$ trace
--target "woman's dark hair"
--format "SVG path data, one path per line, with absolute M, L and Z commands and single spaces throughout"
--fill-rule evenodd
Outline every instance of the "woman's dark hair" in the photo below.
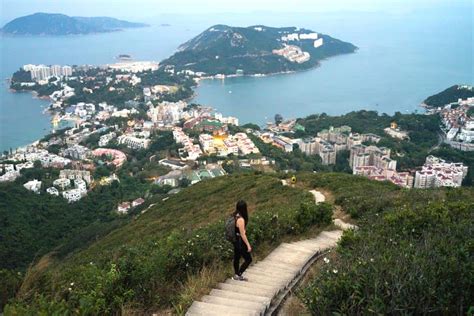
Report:
M 239 200 L 236 205 L 236 209 L 234 213 L 234 217 L 237 213 L 238 214 L 244 219 L 245 223 L 245 225 L 247 225 L 249 218 L 248 220 L 248 216 L 247 203 L 243 200 Z

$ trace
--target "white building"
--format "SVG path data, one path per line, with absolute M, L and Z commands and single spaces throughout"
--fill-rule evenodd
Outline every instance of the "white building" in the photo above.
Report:
M 61 72 L 62 76 L 63 76 L 67 77 L 72 76 L 72 67 L 68 66 L 63 66 L 61 70 Z
M 318 38 L 320 39 L 315 40 L 313 44 L 314 47 L 317 48 L 323 45 L 323 38 Z
M 59 196 L 59 192 L 57 188 L 54 187 L 50 187 L 46 189 L 46 192 L 51 195 Z
M 199 139 L 199 141 L 202 147 L 203 151 L 209 153 L 213 153 L 215 152 L 214 145 L 214 140 L 212 136 L 208 134 L 200 134 Z
M 299 37 L 300 40 L 311 39 L 309 40 L 314 40 L 318 39 L 318 33 L 308 33 L 306 34 L 300 34 Z
M 75 188 L 79 190 L 81 193 L 81 194 L 85 195 L 87 192 L 86 182 L 82 179 L 75 179 L 74 182 Z
M 84 180 L 88 185 L 92 182 L 92 178 L 90 172 L 91 171 L 83 170 L 65 169 L 60 171 L 60 173 L 59 177 L 61 178 L 65 178 L 71 180 L 80 179 Z
M 117 212 L 121 214 L 127 214 L 129 210 L 131 207 L 131 203 L 129 202 L 122 202 L 124 203 L 120 203 L 117 208 Z
M 414 187 L 419 188 L 446 187 L 460 187 L 464 178 L 467 174 L 469 168 L 461 163 L 448 163 L 444 160 L 433 156 L 428 156 L 422 170 L 416 172 Z
M 101 147 L 106 146 L 110 141 L 116 137 L 116 133 L 114 132 L 110 132 L 110 133 L 103 135 L 100 138 L 98 144 Z
M 40 194 L 40 190 L 41 188 L 42 182 L 35 179 L 30 181 L 29 181 L 24 184 L 23 186 L 28 190 L 33 192 L 37 194 Z
M 134 149 L 147 149 L 150 144 L 150 139 L 146 138 L 139 138 L 135 136 L 126 134 L 118 137 L 117 140 L 119 144 L 124 144 L 128 147 Z
M 72 190 L 64 191 L 62 194 L 65 199 L 70 203 L 78 201 L 82 198 L 83 195 L 79 189 L 70 189 Z
M 67 188 L 71 185 L 71 183 L 70 179 L 66 178 L 60 178 L 53 181 L 53 185 L 60 188 L 61 190 L 65 190 Z

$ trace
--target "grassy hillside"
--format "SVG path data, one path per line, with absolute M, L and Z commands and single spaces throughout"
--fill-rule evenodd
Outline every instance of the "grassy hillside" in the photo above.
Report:
M 402 190 L 388 183 L 377 183 L 364 179 L 342 175 L 319 174 L 300 177 L 310 186 L 328 189 L 334 194 L 335 201 L 358 220 L 360 230 L 345 233 L 337 252 L 330 256 L 330 263 L 324 263 L 315 277 L 299 294 L 311 314 L 318 315 L 340 314 L 344 315 L 389 314 L 408 314 L 465 315 L 472 311 L 472 298 L 474 294 L 474 257 L 473 253 L 474 217 L 474 188 L 425 190 Z
M 225 261 L 230 265 L 232 251 L 229 243 L 223 238 L 223 220 L 229 215 L 238 199 L 246 199 L 250 210 L 249 237 L 257 251 L 262 242 L 276 245 L 284 236 L 301 234 L 318 223 L 325 225 L 330 221 L 332 211 L 330 206 L 326 204 L 315 206 L 311 195 L 304 190 L 282 186 L 278 178 L 266 175 L 239 175 L 222 177 L 201 182 L 154 206 L 129 224 L 115 230 L 86 249 L 76 253 L 63 260 L 56 260 L 53 255 L 43 258 L 27 275 L 14 303 L 7 307 L 7 313 L 18 314 L 73 310 L 87 314 L 110 314 L 125 310 L 153 310 L 169 307 L 178 300 L 180 284 L 190 275 L 197 274 L 203 267 Z

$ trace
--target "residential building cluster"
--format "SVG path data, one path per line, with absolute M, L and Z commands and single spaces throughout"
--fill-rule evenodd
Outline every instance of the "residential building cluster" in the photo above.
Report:
M 145 201 L 144 199 L 140 197 L 132 201 L 131 202 L 127 201 L 120 203 L 117 207 L 117 212 L 120 214 L 127 214 L 130 210 L 131 209 L 139 206 L 143 204 Z
M 303 63 L 309 60 L 310 59 L 310 55 L 309 53 L 304 51 L 299 47 L 294 45 L 290 45 L 284 44 L 284 47 L 280 49 L 276 49 L 272 50 L 273 54 L 281 56 L 285 58 L 291 62 L 298 63 Z
M 115 132 L 111 132 L 100 136 L 99 142 L 98 140 L 98 145 L 101 147 L 107 146 L 111 140 L 112 141 L 115 137 L 116 139 L 117 134 Z
M 145 102 L 151 101 L 154 100 L 159 100 L 161 96 L 177 91 L 178 87 L 177 86 L 169 85 L 153 85 L 155 86 L 145 87 L 143 89 L 143 94 Z
M 220 135 L 200 134 L 199 138 L 199 142 L 201 145 L 203 151 L 208 154 L 216 154 L 219 156 L 227 156 L 231 154 L 236 155 L 244 155 L 255 154 L 260 153 L 258 149 L 250 138 L 244 133 L 237 133 L 234 135 Z
M 178 187 L 180 182 L 184 179 L 188 180 L 191 185 L 195 184 L 206 179 L 209 179 L 222 176 L 226 174 L 225 170 L 224 170 L 220 164 L 209 164 L 203 165 L 198 168 L 193 170 L 190 166 L 184 164 L 178 160 L 171 160 L 167 159 L 159 162 L 164 165 L 169 166 L 174 166 L 172 171 L 165 175 L 158 177 L 155 181 L 156 184 L 163 185 L 168 185 L 172 187 Z
M 195 160 L 202 156 L 203 152 L 198 144 L 194 144 L 193 140 L 184 132 L 182 128 L 178 127 L 173 127 L 173 137 L 177 144 L 183 144 L 183 148 L 180 148 L 179 151 L 180 157 L 186 160 Z
M 56 65 L 48 66 L 44 65 L 40 65 L 26 64 L 28 65 L 23 65 L 22 69 L 25 71 L 30 71 L 32 80 L 39 82 L 47 80 L 52 77 L 71 77 L 74 69 L 70 66 L 65 65 L 65 66 Z
M 158 70 L 159 64 L 160 63 L 149 61 L 126 61 L 108 65 L 107 67 L 112 70 L 126 72 L 136 73 L 146 71 L 153 71 Z
M 153 123 L 158 127 L 171 127 L 178 123 L 180 120 L 186 118 L 184 113 L 187 106 L 187 103 L 183 101 L 173 102 L 168 102 L 166 101 L 159 103 L 155 108 L 151 103 L 147 114 Z
M 411 176 L 409 172 L 398 172 L 396 169 L 397 161 L 390 158 L 390 149 L 382 147 L 372 146 L 367 146 L 360 144 L 362 145 L 356 145 L 351 148 L 349 164 L 353 170 L 353 174 L 367 177 L 374 180 L 383 181 L 389 181 L 401 187 L 410 188 L 413 186 L 413 176 Z
M 450 163 L 440 158 L 433 156 L 428 156 L 421 170 L 416 172 L 414 186 L 416 188 L 424 188 L 447 187 L 460 187 L 468 171 L 468 167 L 463 165 L 462 163 Z
M 297 33 L 293 33 L 287 34 L 281 37 L 281 40 L 285 42 L 295 41 L 306 40 L 314 40 L 313 45 L 316 49 L 317 48 L 323 45 L 323 38 L 319 37 L 318 33 L 305 33 L 301 34 Z
M 456 102 L 439 109 L 438 112 L 441 118 L 446 136 L 446 143 L 457 149 L 465 151 L 474 151 L 474 117 L 468 116 L 468 110 L 474 106 L 474 96 L 465 100 L 460 99 Z
M 150 132 L 146 131 L 142 131 L 140 132 L 133 132 L 124 134 L 118 137 L 117 140 L 118 144 L 123 144 L 127 146 L 129 148 L 138 150 L 139 149 L 145 149 L 149 147 L 151 141 L 150 136 Z

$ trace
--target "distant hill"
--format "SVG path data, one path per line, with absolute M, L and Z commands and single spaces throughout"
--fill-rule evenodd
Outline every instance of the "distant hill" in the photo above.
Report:
M 325 58 L 341 54 L 352 53 L 358 48 L 354 45 L 310 30 L 291 27 L 274 28 L 261 25 L 246 27 L 233 27 L 225 25 L 215 25 L 180 46 L 175 54 L 161 63 L 165 65 L 174 65 L 177 70 L 189 70 L 206 73 L 210 75 L 223 74 L 229 75 L 237 72 L 245 74 L 263 74 L 276 73 L 308 69 L 317 66 L 319 61 Z M 299 55 L 290 53 L 284 56 L 274 50 L 280 50 L 286 46 L 300 51 L 302 60 L 298 62 L 289 59 Z M 305 62 L 303 53 L 309 54 L 309 58 Z
M 72 17 L 62 14 L 38 13 L 17 18 L 7 23 L 1 30 L 3 34 L 18 35 L 60 35 L 83 34 L 106 32 L 117 31 L 126 28 L 144 27 L 148 25 L 141 23 L 135 23 L 108 17 Z
M 459 98 L 464 99 L 471 97 L 474 97 L 474 89 L 472 86 L 460 85 L 455 85 L 446 89 L 441 92 L 431 96 L 426 99 L 423 103 L 428 106 L 433 107 L 440 107 L 448 104 L 453 102 L 457 102 Z

